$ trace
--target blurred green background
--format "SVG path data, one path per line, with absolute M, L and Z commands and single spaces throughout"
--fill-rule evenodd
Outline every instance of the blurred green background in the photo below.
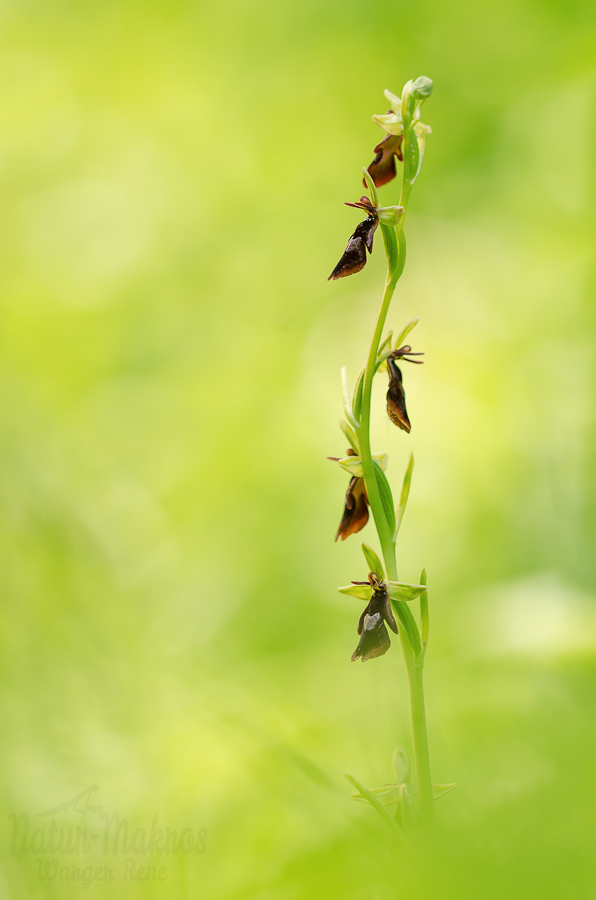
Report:
M 1 359 L 2 808 L 0 897 L 5 898 L 203 898 L 207 900 L 301 900 L 305 898 L 596 898 L 596 553 L 596 487 L 594 451 L 594 108 L 596 93 L 596 10 L 589 0 L 505 0 L 501 2 L 242 2 L 7 0 L 0 7 Z M 398 551 L 404 581 L 428 569 L 432 622 L 426 681 L 433 777 L 459 788 L 437 803 L 441 846 L 431 867 L 400 859 L 375 812 L 350 800 L 345 771 L 372 787 L 391 780 L 392 749 L 409 745 L 407 688 L 399 648 L 366 666 L 350 664 L 361 605 L 335 588 L 367 574 L 357 538 L 333 544 L 348 478 L 324 457 L 343 454 L 339 368 L 347 364 L 352 381 L 365 358 L 385 272 L 380 242 L 362 274 L 333 284 L 326 281 L 358 219 L 342 202 L 359 198 L 361 170 L 382 134 L 369 117 L 387 110 L 383 93 L 423 73 L 436 81 L 423 118 L 434 128 L 408 220 L 409 259 L 389 319 L 394 329 L 420 315 L 412 342 L 426 353 L 424 368 L 406 370 L 411 437 L 386 422 L 380 378 L 373 416 L 375 449 L 390 452 L 389 479 L 398 486 L 411 450 L 417 461 Z M 91 885 L 40 878 L 39 862 L 53 857 L 11 851 L 11 813 L 28 813 L 32 828 L 49 824 L 36 816 L 96 784 L 89 803 L 147 828 L 155 814 L 173 828 L 207 829 L 206 853 L 163 856 L 164 882 L 122 880 L 124 856 L 58 856 L 59 866 L 110 865 L 116 879 Z M 98 814 L 58 812 L 55 823 L 98 830 Z M 381 196 L 396 203 L 394 183 Z

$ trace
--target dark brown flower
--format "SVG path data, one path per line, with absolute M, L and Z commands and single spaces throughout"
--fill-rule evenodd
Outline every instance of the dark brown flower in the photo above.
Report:
M 403 359 L 408 362 L 422 364 L 422 362 L 408 357 L 424 354 L 414 353 L 408 344 L 392 352 L 387 361 L 390 378 L 387 396 L 387 410 L 389 417 L 393 423 L 406 432 L 410 432 L 411 426 L 407 412 L 401 371 L 395 364 L 395 359 Z
M 368 521 L 369 516 L 368 503 L 364 479 L 358 475 L 351 478 L 345 499 L 344 512 L 335 537 L 336 542 L 341 536 L 342 542 L 349 536 L 358 532 L 364 528 Z M 347 456 L 356 456 L 355 451 L 350 447 L 347 452 Z
M 409 433 L 411 429 L 411 425 L 407 414 L 401 370 L 395 364 L 393 358 L 389 357 L 387 361 L 390 377 L 389 388 L 387 394 L 387 409 L 388 415 L 393 423 L 403 430 Z
M 355 476 L 351 478 L 348 489 L 346 493 L 344 510 L 342 518 L 336 534 L 335 541 L 339 538 L 343 541 L 349 536 L 362 530 L 367 523 L 369 518 L 368 501 L 364 480 L 362 477 Z
M 402 143 L 403 143 L 403 134 L 397 135 L 389 134 L 374 148 L 375 158 L 368 168 L 368 171 L 377 187 L 381 187 L 391 181 L 396 175 L 396 166 L 395 157 L 403 161 Z
M 340 260 L 327 280 L 335 280 L 358 272 L 365 266 L 367 259 L 366 250 L 370 254 L 373 248 L 373 237 L 379 221 L 377 211 L 368 198 L 363 196 L 358 203 L 346 203 L 346 205 L 364 209 L 367 213 L 367 219 L 359 223 L 349 241 Z
M 371 571 L 368 581 L 373 590 L 371 600 L 361 615 L 358 625 L 359 643 L 351 658 L 352 662 L 361 657 L 362 662 L 384 655 L 389 649 L 391 644 L 386 625 L 397 635 L 398 630 L 386 585 Z M 365 584 L 368 582 L 353 582 L 359 584 Z

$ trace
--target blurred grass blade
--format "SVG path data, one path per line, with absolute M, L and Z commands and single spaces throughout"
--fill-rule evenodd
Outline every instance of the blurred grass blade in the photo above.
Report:
M 345 774 L 346 778 L 363 798 L 368 801 L 384 820 L 393 833 L 401 848 L 407 850 L 411 853 L 415 853 L 414 847 L 409 842 L 401 828 L 395 820 L 384 807 L 380 801 L 367 789 L 354 778 L 350 774 Z

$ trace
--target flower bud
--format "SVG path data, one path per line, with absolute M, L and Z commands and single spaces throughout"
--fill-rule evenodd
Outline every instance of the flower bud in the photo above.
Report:
M 418 100 L 423 100 L 427 99 L 431 96 L 433 89 L 433 83 L 431 79 L 425 76 L 420 76 L 414 81 L 412 86 L 414 97 Z

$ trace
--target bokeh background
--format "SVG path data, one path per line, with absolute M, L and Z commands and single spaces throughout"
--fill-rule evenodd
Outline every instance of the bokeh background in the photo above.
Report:
M 206 900 L 301 900 L 305 898 L 596 898 L 596 493 L 594 436 L 594 153 L 596 11 L 591 0 L 504 0 L 498 3 L 305 0 L 203 3 L 186 0 L 5 0 L 0 8 L 1 372 L 2 805 L 0 894 L 4 898 L 200 898 Z M 361 170 L 382 134 L 369 117 L 386 109 L 382 91 L 424 73 L 436 81 L 423 118 L 434 128 L 408 220 L 409 259 L 389 320 L 394 329 L 420 315 L 412 340 L 427 362 L 405 373 L 412 434 L 408 437 L 386 422 L 380 382 L 373 415 L 375 449 L 390 453 L 389 479 L 398 486 L 411 450 L 417 463 L 399 548 L 401 576 L 413 582 L 427 566 L 432 629 L 425 678 L 434 781 L 459 783 L 457 790 L 438 802 L 439 846 L 433 866 L 401 859 L 376 813 L 349 800 L 348 771 L 371 787 L 391 780 L 392 749 L 409 745 L 407 689 L 399 648 L 366 666 L 350 664 L 361 605 L 335 588 L 367 574 L 357 538 L 333 544 L 348 478 L 324 457 L 343 454 L 339 369 L 345 363 L 353 380 L 365 357 L 385 270 L 380 243 L 363 273 L 333 284 L 326 281 L 358 219 L 342 202 L 359 198 Z M 32 828 L 49 824 L 36 816 L 93 786 L 90 803 L 144 828 L 152 822 L 207 831 L 206 853 L 163 857 L 164 883 L 122 880 L 124 856 L 88 857 L 114 868 L 115 881 L 90 884 L 45 879 L 35 851 L 11 853 L 11 814 L 28 813 Z M 98 812 L 58 812 L 55 823 L 98 830 Z M 60 868 L 89 863 L 77 854 L 58 856 Z M 389 185 L 382 197 L 396 203 L 397 187 Z

